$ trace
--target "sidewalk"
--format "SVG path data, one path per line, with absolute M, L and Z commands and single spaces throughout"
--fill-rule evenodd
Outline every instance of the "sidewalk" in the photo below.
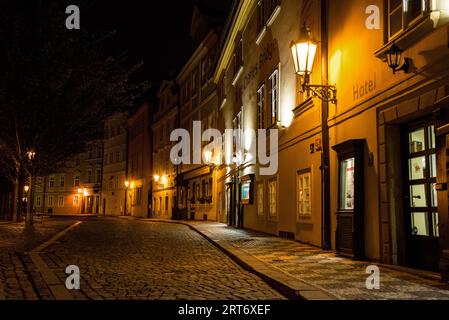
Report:
M 380 265 L 380 290 L 367 290 L 365 283 L 367 278 L 366 267 L 375 263 L 355 261 L 324 252 L 320 249 L 293 241 L 251 231 L 232 228 L 220 223 L 191 221 L 169 221 L 150 219 L 148 221 L 162 222 L 181 223 L 189 226 L 206 237 L 214 244 L 244 267 L 259 275 L 265 280 L 290 298 L 317 300 L 330 299 L 368 300 L 375 299 L 424 300 L 449 299 L 449 285 L 441 282 L 435 278 L 422 276 Z
M 31 261 L 29 255 L 24 254 L 63 230 L 75 222 L 75 220 L 44 219 L 42 224 L 39 218 L 34 224 L 34 228 L 30 229 L 25 228 L 25 223 L 4 223 L 0 224 L 0 300 L 9 299 L 17 300 L 28 299 L 54 299 L 49 289 L 43 280 L 41 275 Z

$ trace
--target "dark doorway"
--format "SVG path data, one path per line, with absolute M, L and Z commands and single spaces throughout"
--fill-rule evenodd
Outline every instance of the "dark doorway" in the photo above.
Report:
M 431 123 L 422 123 L 406 126 L 403 131 L 402 146 L 404 177 L 404 219 L 406 246 L 406 264 L 410 267 L 434 271 L 438 271 L 439 255 L 438 204 L 436 186 L 437 168 L 436 147 L 435 126 Z

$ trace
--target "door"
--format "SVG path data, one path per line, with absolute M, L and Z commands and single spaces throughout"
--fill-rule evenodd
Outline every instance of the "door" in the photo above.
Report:
M 438 209 L 436 185 L 437 168 L 436 157 L 435 125 L 431 124 L 424 124 L 418 126 L 408 127 L 404 139 L 408 142 L 403 144 L 406 150 L 403 150 L 406 172 L 403 173 L 406 178 L 405 188 L 404 192 L 405 196 L 404 213 L 406 248 L 406 262 L 408 266 L 421 269 L 436 271 L 438 270 L 439 250 Z
M 236 226 L 236 221 L 235 212 L 236 214 L 235 205 L 235 185 L 234 183 L 230 183 L 226 185 L 226 203 L 227 215 L 228 225 L 232 226 Z
M 106 214 L 106 200 L 104 197 L 103 202 L 103 206 L 102 211 L 104 217 Z

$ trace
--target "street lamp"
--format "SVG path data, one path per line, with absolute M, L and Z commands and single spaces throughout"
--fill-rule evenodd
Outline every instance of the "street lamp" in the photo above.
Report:
M 24 192 L 27 193 L 28 193 L 28 192 L 30 188 L 28 185 L 25 185 L 24 188 Z
M 36 155 L 35 151 L 31 150 L 30 149 L 27 153 L 27 158 L 28 156 L 29 161 L 33 161 Z
M 128 215 L 127 214 L 127 193 L 130 186 L 130 181 L 126 180 L 124 183 L 125 188 L 125 192 L 124 207 L 124 216 Z
M 386 57 L 388 66 L 393 70 L 393 74 L 394 74 L 398 71 L 403 71 L 406 73 L 408 73 L 410 65 L 410 59 L 408 58 L 402 58 L 402 52 L 403 52 L 399 47 L 394 44 L 393 44 L 389 50 L 385 52 Z
M 157 175 L 153 175 L 155 176 L 153 177 L 155 182 L 158 183 L 160 179 L 160 176 L 156 174 Z
M 326 102 L 337 103 L 336 92 L 336 87 L 328 85 L 318 85 L 310 84 L 310 76 L 312 72 L 314 61 L 318 46 L 318 42 L 311 37 L 310 29 L 304 24 L 300 31 L 300 36 L 298 40 L 292 42 L 290 46 L 296 73 L 301 77 L 301 90 L 304 91 L 311 92 L 314 97 L 317 97 Z

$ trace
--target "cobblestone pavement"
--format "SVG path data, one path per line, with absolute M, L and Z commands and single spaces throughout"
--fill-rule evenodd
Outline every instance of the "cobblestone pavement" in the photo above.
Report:
M 381 276 L 381 290 L 367 290 L 365 283 L 367 278 L 366 267 L 374 263 L 355 261 L 324 252 L 318 248 L 296 242 L 246 230 L 240 230 L 218 223 L 187 222 L 199 230 L 204 230 L 213 235 L 218 241 L 226 241 L 232 245 L 243 250 L 256 258 L 324 291 L 341 299 L 359 300 L 364 299 L 432 300 L 439 299 L 449 300 L 449 285 L 434 279 L 419 276 L 406 272 L 394 270 L 380 266 Z
M 67 265 L 78 265 L 81 273 L 81 290 L 73 293 L 77 299 L 244 299 L 285 299 L 256 276 L 244 270 L 200 235 L 186 226 L 173 224 L 156 223 L 123 219 L 104 219 L 84 223 L 63 237 L 56 243 L 47 248 L 42 256 L 47 264 L 64 283 L 66 276 L 64 272 Z
M 75 222 L 70 219 L 45 219 L 42 224 L 40 220 L 36 221 L 33 229 L 25 228 L 24 223 L 0 223 L 0 300 L 7 299 L 51 299 L 52 297 L 46 285 L 32 263 L 29 258 L 24 252 L 32 249 L 42 242 L 46 240 Z

